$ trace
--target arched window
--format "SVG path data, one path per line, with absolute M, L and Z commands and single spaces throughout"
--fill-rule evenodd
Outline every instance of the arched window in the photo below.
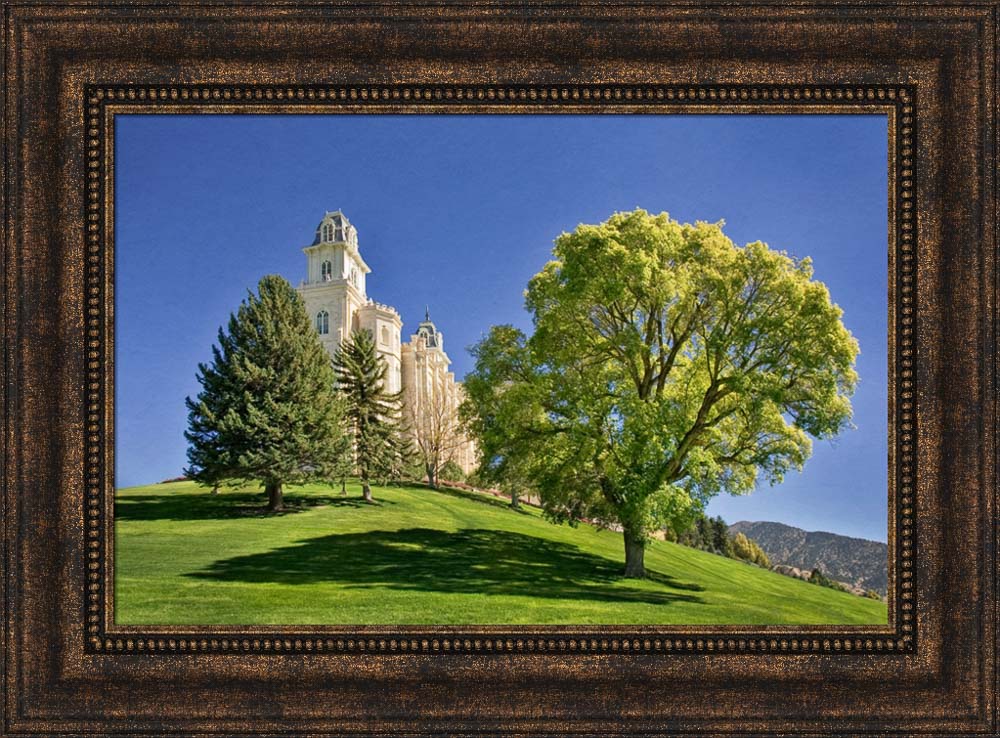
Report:
M 389 332 L 387 327 L 383 326 L 381 330 L 381 341 L 383 345 L 390 345 L 390 337 Z
M 321 310 L 316 317 L 316 327 L 318 334 L 325 335 L 329 333 L 329 315 L 327 311 Z
M 323 281 L 329 281 L 332 276 L 332 265 L 331 261 L 327 260 L 322 262 L 321 269 L 321 277 Z

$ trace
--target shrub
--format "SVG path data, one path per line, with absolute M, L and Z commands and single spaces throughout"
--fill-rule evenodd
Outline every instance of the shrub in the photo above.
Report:
M 455 482 L 463 482 L 467 480 L 462 469 L 453 461 L 447 461 L 441 468 L 438 475 L 440 479 Z
M 818 568 L 814 568 L 808 581 L 815 584 L 840 591 L 849 591 L 847 587 L 836 581 L 830 579 L 825 575 Z

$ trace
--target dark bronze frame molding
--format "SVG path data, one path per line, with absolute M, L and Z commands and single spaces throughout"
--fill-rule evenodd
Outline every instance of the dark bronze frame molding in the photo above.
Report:
M 86 540 L 87 559 L 96 563 L 87 573 L 87 644 L 91 652 L 181 653 L 185 652 L 462 653 L 536 653 L 567 654 L 614 653 L 911 653 L 915 652 L 913 494 L 915 476 L 913 379 L 899 370 L 912 370 L 918 361 L 913 349 L 914 303 L 902 299 L 916 288 L 913 186 L 916 109 L 911 86 L 646 86 L 568 85 L 556 86 L 278 86 L 225 85 L 156 87 L 97 85 L 86 88 L 87 144 L 87 244 L 86 295 L 88 418 Z M 889 627 L 750 627 L 705 629 L 688 627 L 450 627 L 446 631 L 417 627 L 207 627 L 198 628 L 116 627 L 114 623 L 111 521 L 114 513 L 112 396 L 113 392 L 113 136 L 115 116 L 148 113 L 240 113 L 248 110 L 271 113 L 377 113 L 580 114 L 603 112 L 662 114 L 703 112 L 730 113 L 876 113 L 888 116 L 891 210 L 896 213 L 890 245 L 891 293 L 898 312 L 892 334 L 896 414 L 891 423 L 900 442 L 896 464 L 890 464 L 889 504 L 893 511 L 890 610 Z
M 521 5 L 432 3 L 233 5 L 35 3 L 6 0 L 4 7 L 4 523 L 3 733 L 552 733 L 997 733 L 996 259 L 997 227 L 997 4 L 788 5 L 526 3 Z M 113 623 L 113 116 L 138 113 L 594 113 L 882 113 L 889 120 L 890 510 L 890 622 L 880 627 L 280 627 L 124 627 Z M 337 38 L 339 55 L 324 55 L 326 38 Z

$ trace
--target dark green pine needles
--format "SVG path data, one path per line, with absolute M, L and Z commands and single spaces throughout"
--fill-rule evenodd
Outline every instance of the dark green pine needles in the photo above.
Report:
M 398 477 L 413 454 L 402 424 L 402 393 L 389 393 L 386 384 L 387 365 L 377 352 L 372 335 L 366 330 L 358 330 L 342 344 L 333 361 L 338 387 L 346 399 L 348 415 L 351 421 L 357 470 L 365 500 L 371 502 L 372 498 L 370 482 Z
M 200 364 L 197 378 L 203 388 L 196 399 L 187 398 L 189 428 L 185 435 L 189 443 L 187 475 L 202 484 L 215 487 L 224 482 L 260 482 L 268 493 L 268 510 L 281 510 L 283 485 L 335 481 L 345 474 L 350 457 L 350 440 L 346 433 L 345 400 L 335 392 L 335 373 L 306 312 L 300 297 L 286 280 L 274 274 L 260 279 L 256 296 L 252 291 L 230 318 L 227 331 L 221 328 L 210 365 Z

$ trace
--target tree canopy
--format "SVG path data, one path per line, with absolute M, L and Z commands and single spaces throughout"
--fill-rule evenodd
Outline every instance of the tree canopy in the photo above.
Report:
M 274 274 L 260 279 L 257 294 L 250 292 L 229 320 L 227 330 L 220 328 L 211 363 L 199 365 L 197 378 L 202 388 L 196 399 L 187 398 L 188 426 L 185 436 L 189 443 L 187 476 L 213 488 L 224 481 L 260 482 L 268 492 L 270 510 L 282 509 L 284 483 L 332 482 L 342 473 L 349 448 L 343 429 L 344 404 L 334 391 L 335 378 L 329 359 L 306 313 L 300 297 L 286 280 Z
M 557 237 L 552 260 L 527 284 L 526 303 L 535 327 L 530 337 L 512 326 L 496 326 L 474 347 L 475 369 L 464 381 L 468 398 L 464 411 L 477 437 L 485 470 L 526 478 L 541 497 L 547 515 L 558 521 L 592 519 L 623 530 L 627 576 L 644 576 L 643 548 L 651 531 L 691 519 L 690 511 L 718 493 L 747 494 L 762 482 L 775 484 L 791 469 L 801 469 L 812 450 L 811 438 L 829 438 L 849 427 L 858 348 L 823 282 L 815 280 L 809 258 L 797 259 L 757 241 L 738 247 L 723 232 L 721 224 L 685 224 L 637 209 Z

